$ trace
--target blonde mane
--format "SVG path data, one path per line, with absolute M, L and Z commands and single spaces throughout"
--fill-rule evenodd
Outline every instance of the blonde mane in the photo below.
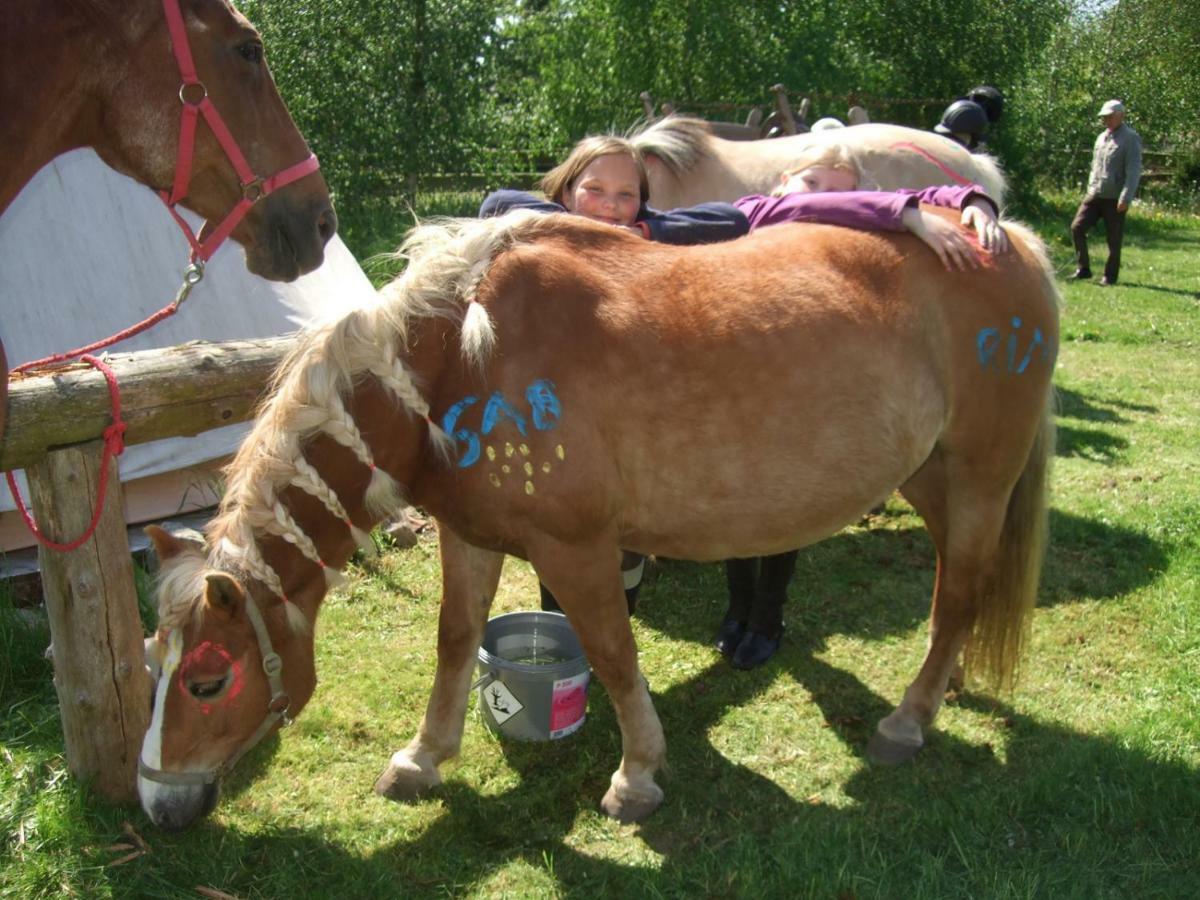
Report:
M 671 115 L 629 135 L 629 139 L 643 155 L 652 154 L 660 159 L 674 176 L 680 177 L 694 168 L 699 161 L 710 154 L 712 137 L 709 125 L 703 120 L 683 116 Z
M 271 534 L 291 544 L 306 558 L 321 567 L 331 585 L 337 582 L 339 573 L 322 560 L 315 545 L 278 497 L 287 487 L 299 488 L 322 503 L 330 514 L 344 522 L 360 548 L 374 550 L 369 536 L 350 522 L 344 503 L 301 452 L 305 439 L 321 432 L 348 449 L 371 473 L 363 504 L 373 517 L 381 518 L 402 504 L 403 487 L 375 464 L 373 455 L 343 400 L 362 376 L 374 377 L 411 417 L 426 421 L 431 440 L 448 461 L 453 455 L 453 441 L 432 419 L 420 385 L 401 357 L 412 319 L 442 316 L 460 319 L 462 354 L 471 365 L 482 366 L 495 340 L 494 326 L 485 308 L 475 301 L 475 291 L 496 253 L 530 236 L 544 216 L 523 209 L 500 218 L 447 220 L 423 224 L 412 230 L 397 254 L 409 262 L 403 275 L 379 291 L 372 301 L 350 311 L 338 321 L 315 325 L 300 332 L 296 344 L 280 364 L 254 426 L 227 469 L 227 488 L 217 516 L 207 528 L 208 559 L 198 553 L 172 564 L 160 580 L 160 617 L 177 623 L 204 592 L 204 573 L 215 570 L 246 573 L 286 600 L 281 579 L 261 555 L 257 538 Z

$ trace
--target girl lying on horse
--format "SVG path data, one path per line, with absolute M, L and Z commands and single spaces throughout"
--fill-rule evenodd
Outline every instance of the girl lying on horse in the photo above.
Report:
M 500 215 L 517 208 L 549 213 L 572 213 L 630 231 L 645 239 L 674 244 L 697 244 L 733 240 L 761 227 L 792 222 L 811 222 L 871 230 L 910 231 L 930 246 L 948 269 L 967 269 L 981 265 L 977 247 L 996 254 L 1007 249 L 1007 239 L 997 220 L 997 205 L 976 185 L 884 192 L 858 189 L 864 180 L 849 148 L 838 144 L 815 146 L 803 153 L 770 196 L 750 195 L 730 203 L 711 202 L 684 209 L 658 211 L 648 207 L 649 182 L 641 153 L 624 137 L 606 135 L 588 137 L 578 143 L 566 160 L 544 177 L 539 185 L 547 200 L 518 190 L 501 190 L 488 195 L 480 209 L 481 218 Z M 762 559 L 731 560 L 726 564 L 731 604 L 716 634 L 715 645 L 737 668 L 748 669 L 760 665 L 776 652 L 783 630 L 782 607 L 796 560 L 795 550 Z M 633 612 L 644 569 L 644 557 L 627 552 L 621 561 L 628 608 Z M 962 210 L 961 224 L 976 235 L 973 243 L 965 230 L 921 210 L 920 203 Z M 558 602 L 544 585 L 540 585 L 542 609 L 559 610 Z

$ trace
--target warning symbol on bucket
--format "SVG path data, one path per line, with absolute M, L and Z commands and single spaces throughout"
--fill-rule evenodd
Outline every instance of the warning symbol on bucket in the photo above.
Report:
M 493 717 L 499 726 L 525 708 L 501 681 L 494 681 L 481 692 Z

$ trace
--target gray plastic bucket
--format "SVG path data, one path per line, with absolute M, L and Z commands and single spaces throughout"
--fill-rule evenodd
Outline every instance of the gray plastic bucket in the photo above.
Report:
M 590 677 L 590 668 L 577 637 L 563 613 L 539 612 L 510 613 L 489 619 L 478 655 L 480 678 L 477 683 L 479 706 L 487 726 L 499 735 L 523 741 L 545 741 L 566 737 L 582 727 L 586 713 L 586 692 Z

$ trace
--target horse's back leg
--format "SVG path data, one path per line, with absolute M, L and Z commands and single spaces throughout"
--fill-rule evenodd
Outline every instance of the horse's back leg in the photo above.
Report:
M 443 761 L 457 754 L 461 745 L 470 686 L 489 611 L 496 592 L 503 564 L 504 554 L 480 549 L 465 542 L 444 525 L 440 523 L 439 536 L 443 586 L 437 649 L 438 657 L 434 683 L 425 713 L 417 733 L 408 746 L 394 754 L 375 786 L 376 792 L 395 800 L 411 799 L 441 782 L 438 767 Z
M 649 816 L 662 803 L 663 793 L 653 778 L 665 757 L 665 739 L 645 681 L 638 668 L 637 655 L 619 568 L 615 541 L 595 541 L 584 545 L 568 544 L 543 536 L 527 548 L 540 578 L 550 587 L 579 638 L 592 669 L 611 697 L 622 734 L 622 760 L 600 805 L 606 814 L 622 822 L 639 821 Z
M 992 577 L 1009 495 L 1007 485 L 996 486 L 992 479 L 979 479 L 937 451 L 900 490 L 925 521 L 937 551 L 937 567 L 931 611 L 927 654 L 917 676 L 907 689 L 899 706 L 880 722 L 868 749 L 870 757 L 883 762 L 898 763 L 915 755 L 924 742 L 924 729 L 931 725 L 941 705 L 948 682 L 975 623 L 981 597 L 987 593 L 987 581 Z
M 965 647 L 968 673 L 976 672 L 996 686 L 1011 685 L 1035 604 L 1047 533 L 1046 491 L 1049 468 L 1054 452 L 1055 428 L 1048 391 L 1024 407 L 1026 428 L 1020 428 L 1015 415 L 1002 441 L 991 435 L 976 439 L 972 430 L 954 451 L 941 444 L 901 490 L 923 517 L 938 551 L 938 566 L 930 622 L 929 647 L 924 664 L 897 709 L 882 721 L 868 751 L 874 758 L 896 762 L 913 756 L 923 743 L 923 728 L 931 724 L 940 706 L 949 679 Z

